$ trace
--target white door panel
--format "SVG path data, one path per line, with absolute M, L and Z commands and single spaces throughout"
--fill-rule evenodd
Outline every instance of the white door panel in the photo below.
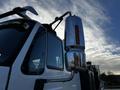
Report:
M 44 87 L 44 90 L 81 90 L 80 81 L 79 74 L 75 74 L 72 80 L 71 81 L 63 82 L 58 82 L 50 83 L 46 83 Z

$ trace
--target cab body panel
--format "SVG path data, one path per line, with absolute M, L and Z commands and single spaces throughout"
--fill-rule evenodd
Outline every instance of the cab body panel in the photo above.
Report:
M 60 82 L 46 83 L 44 86 L 44 90 L 81 90 L 81 86 L 80 82 L 79 73 L 77 73 L 77 75 L 76 73 L 71 81 L 61 82 Z
M 44 72 L 40 74 L 36 73 L 32 74 L 28 73 L 28 74 L 23 73 L 21 69 L 22 65 L 22 64 L 26 58 L 25 57 L 27 54 L 29 50 L 31 45 L 32 45 L 32 42 L 34 42 L 34 38 L 39 29 L 38 28 L 39 24 L 36 29 L 35 27 L 32 32 L 30 34 L 26 42 L 21 50 L 14 63 L 13 64 L 11 73 L 10 78 L 8 89 L 9 90 L 39 90 L 39 89 L 42 90 L 42 89 L 45 90 L 53 90 L 51 89 L 59 90 L 65 90 L 69 88 L 71 90 L 80 90 L 80 82 L 79 73 L 75 74 L 74 75 L 72 80 L 67 81 L 65 80 L 64 79 L 68 78 L 71 76 L 71 72 L 67 71 L 65 67 L 64 58 L 64 57 L 59 58 L 63 63 L 59 61 L 58 58 L 56 58 L 56 56 L 52 57 L 51 61 L 54 61 L 54 57 L 56 63 L 55 63 L 47 64 L 50 63 L 51 62 L 47 62 L 45 68 L 44 67 Z M 52 35 L 54 34 L 47 32 L 48 40 L 49 38 L 48 43 L 49 47 L 50 49 L 50 44 L 49 40 L 53 41 L 52 40 L 56 42 L 56 41 L 60 43 L 59 44 L 57 43 L 53 45 L 59 46 L 62 45 L 61 40 L 57 39 L 54 39 L 57 37 Z M 36 85 L 36 81 L 40 79 L 45 79 L 52 80 L 56 79 L 59 81 L 53 82 L 47 82 L 39 83 L 39 85 L 42 85 L 40 88 L 35 89 Z M 53 54 L 54 52 L 54 51 L 58 50 L 57 48 L 59 47 L 53 47 L 52 43 L 51 45 L 51 48 L 53 48 Z M 47 65 L 55 66 L 55 64 L 58 66 L 54 67 L 48 67 Z M 28 67 L 33 69 L 28 69 L 33 72 L 34 68 L 30 66 L 31 67 Z M 62 50 L 60 50 L 60 53 L 64 54 Z M 63 79 L 63 80 L 63 81 L 60 82 L 59 79 Z M 36 38 L 39 40 L 39 37 Z M 52 50 L 46 49 L 50 51 Z M 58 57 L 59 56 L 55 53 L 57 56 Z M 63 68 L 62 70 L 61 68 L 62 66 Z M 44 34 L 43 37 L 45 37 Z M 48 60 L 51 58 L 47 59 Z M 32 63 L 27 63 L 30 64 Z M 43 86 L 44 84 L 44 87 L 42 87 Z M 48 57 L 47 55 L 46 57 Z M 62 58 L 63 60 L 61 60 Z M 62 65 L 60 64 L 62 63 Z M 60 65 L 60 69 L 59 68 Z M 56 45 L 57 44 L 59 45 Z

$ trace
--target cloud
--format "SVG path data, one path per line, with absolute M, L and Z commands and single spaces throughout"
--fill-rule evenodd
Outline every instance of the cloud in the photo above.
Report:
M 120 62 L 119 57 L 120 59 L 120 47 L 115 44 L 116 43 L 109 42 L 112 41 L 109 36 L 105 33 L 105 31 L 110 28 L 105 26 L 111 22 L 110 19 L 110 17 L 105 13 L 107 13 L 106 9 L 102 6 L 101 5 L 98 1 L 94 0 L 10 0 L 8 1 L 6 0 L 6 2 L 2 1 L 1 3 L 3 4 L 1 7 L 0 12 L 8 11 L 17 6 L 23 6 L 30 5 L 32 6 L 38 11 L 39 15 L 38 17 L 32 15 L 33 18 L 43 23 L 48 23 L 52 22 L 55 17 L 58 16 L 67 11 L 72 11 L 72 13 L 77 15 L 81 17 L 83 21 L 84 31 L 85 35 L 86 47 L 87 61 L 92 61 L 96 64 L 100 64 L 102 71 L 112 71 L 112 70 L 118 73 L 120 68 L 119 66 Z M 64 35 L 64 21 L 59 27 L 57 30 L 57 34 L 63 39 Z

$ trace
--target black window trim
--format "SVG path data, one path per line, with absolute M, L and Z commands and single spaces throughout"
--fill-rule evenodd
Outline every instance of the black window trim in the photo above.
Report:
M 47 69 L 53 69 L 53 70 L 55 69 L 55 70 L 60 70 L 60 71 L 63 71 L 64 70 L 64 52 L 63 52 L 63 44 L 61 39 L 59 37 L 56 36 L 59 40 L 61 44 L 61 48 L 62 48 L 62 68 L 55 67 L 47 65 L 47 58 L 49 57 L 47 55 L 48 55 L 48 52 L 46 52 L 46 55 L 47 57 L 45 58 L 45 60 L 44 60 L 44 68 L 41 70 L 41 72 L 38 74 L 37 73 L 25 73 L 22 68 L 23 67 L 24 63 L 28 63 L 29 59 L 26 59 L 26 58 L 28 58 L 29 56 L 28 56 L 28 53 L 31 53 L 31 49 L 35 41 L 37 39 L 38 33 L 41 33 L 41 32 L 39 32 L 39 29 L 38 32 L 36 34 L 33 40 L 32 40 L 32 42 L 29 48 L 26 55 L 21 65 L 21 70 L 23 74 L 25 74 L 25 75 L 40 75 L 44 73 L 46 67 Z M 47 38 L 48 38 L 48 33 L 52 33 L 47 30 L 46 28 L 42 27 L 44 31 L 45 30 L 47 37 L 46 37 L 46 43 L 47 45 L 46 45 L 46 51 L 47 51 L 48 45 L 47 43 L 49 42 L 47 41 L 48 39 Z M 41 27 L 38 28 L 40 29 Z M 26 60 L 25 59 L 26 59 Z
M 23 61 L 21 65 L 21 70 L 23 74 L 25 74 L 25 75 L 40 75 L 44 73 L 45 67 L 46 66 L 46 60 L 44 61 L 44 66 L 43 68 L 39 74 L 38 73 L 30 73 L 28 72 L 27 73 L 23 71 L 23 66 L 24 66 L 24 64 L 28 63 L 29 62 L 29 55 L 31 55 L 29 53 L 31 53 L 32 48 L 34 46 L 34 43 L 37 39 L 38 38 L 38 34 L 41 33 L 41 31 L 39 32 L 39 30 L 37 31 L 37 33 L 35 34 L 35 37 L 33 38 L 31 45 L 30 45 L 29 49 L 28 49 L 27 54 L 25 56 L 24 60 Z M 43 29 L 42 31 L 45 30 L 46 31 L 44 28 L 44 27 L 42 27 Z M 41 28 L 40 26 L 39 29 Z M 28 58 L 26 59 L 26 58 Z M 46 50 L 47 50 L 47 49 Z M 28 54 L 29 54 L 29 55 Z M 28 66 L 27 67 L 28 67 Z

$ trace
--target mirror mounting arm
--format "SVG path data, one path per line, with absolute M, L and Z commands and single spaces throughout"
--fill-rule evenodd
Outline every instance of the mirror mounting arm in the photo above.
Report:
M 67 12 L 62 15 L 63 16 L 57 17 L 55 19 L 52 23 L 48 24 L 52 27 L 52 25 L 56 23 L 58 20 L 59 22 L 55 27 L 53 30 L 55 30 L 62 21 L 64 19 L 62 18 L 69 14 L 69 16 L 71 16 L 71 12 L 69 11 L 67 11 Z

